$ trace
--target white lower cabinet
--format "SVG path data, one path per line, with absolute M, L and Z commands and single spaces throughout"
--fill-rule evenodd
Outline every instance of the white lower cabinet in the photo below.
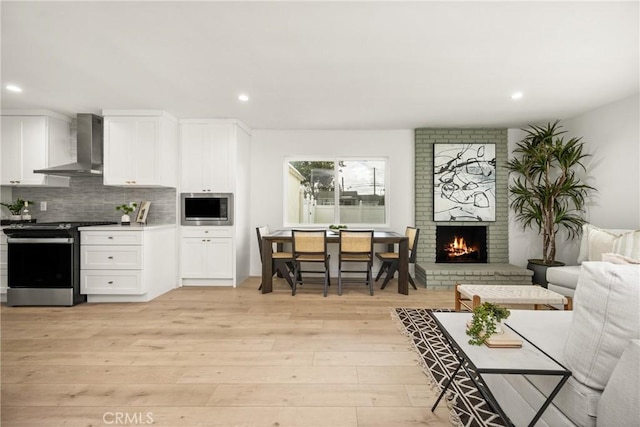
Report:
M 104 269 L 113 270 L 142 270 L 143 264 L 143 247 L 141 243 L 140 245 L 122 246 L 116 245 L 110 246 L 94 245 L 83 245 L 82 252 L 82 259 L 81 268 L 88 270 Z
M 142 270 L 83 270 L 82 279 L 83 292 L 94 294 L 104 294 L 108 295 L 119 294 L 140 294 L 142 289 Z
M 220 284 L 233 285 L 233 238 L 231 229 L 215 227 L 182 227 L 181 250 L 181 275 L 184 285 L 213 285 Z
M 175 240 L 175 226 L 158 226 L 138 227 L 116 226 L 81 227 L 81 292 L 87 295 L 88 302 L 105 302 L 148 301 L 178 286 Z

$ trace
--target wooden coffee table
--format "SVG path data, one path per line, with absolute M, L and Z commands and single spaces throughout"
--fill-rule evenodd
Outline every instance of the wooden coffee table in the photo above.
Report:
M 455 310 L 460 312 L 462 305 L 471 311 L 477 306 L 485 302 L 489 302 L 502 305 L 533 305 L 536 310 L 544 307 L 555 308 L 554 305 L 562 305 L 565 310 L 572 310 L 572 299 L 537 285 L 486 285 L 456 284 L 455 297 Z

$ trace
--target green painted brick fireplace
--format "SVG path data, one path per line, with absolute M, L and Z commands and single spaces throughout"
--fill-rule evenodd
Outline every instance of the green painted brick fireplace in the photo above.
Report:
M 505 167 L 508 155 L 508 130 L 501 128 L 469 128 L 451 129 L 421 128 L 415 130 L 415 217 L 416 225 L 420 230 L 419 245 L 416 262 L 416 278 L 420 283 L 434 289 L 450 288 L 457 283 L 531 284 L 530 272 L 508 264 L 509 260 L 508 205 L 508 173 Z M 496 150 L 496 222 L 434 222 L 433 217 L 433 147 L 434 143 L 494 143 Z M 487 242 L 488 264 L 436 264 L 436 225 L 483 225 L 487 227 Z

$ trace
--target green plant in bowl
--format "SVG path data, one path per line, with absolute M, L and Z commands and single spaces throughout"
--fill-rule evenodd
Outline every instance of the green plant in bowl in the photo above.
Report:
M 329 227 L 330 229 L 335 230 L 345 229 L 348 228 L 347 225 L 341 225 L 343 224 L 338 225 L 334 224 L 331 224 Z
M 497 326 L 502 320 L 506 319 L 510 316 L 510 312 L 507 308 L 501 307 L 493 303 L 485 302 L 473 309 L 473 316 L 466 333 L 470 336 L 469 344 L 476 345 L 481 345 L 492 335 L 497 332 Z
M 129 214 L 135 210 L 137 206 L 137 203 L 133 202 L 133 203 L 119 205 L 114 208 L 118 211 L 122 211 L 124 215 L 128 215 Z

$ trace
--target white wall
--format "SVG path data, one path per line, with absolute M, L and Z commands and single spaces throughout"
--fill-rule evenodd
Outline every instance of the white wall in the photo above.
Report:
M 390 187 L 386 194 L 386 203 L 390 204 L 390 229 L 404 234 L 405 226 L 414 224 L 414 130 L 366 131 L 325 131 L 303 130 L 254 130 L 252 134 L 251 165 L 251 226 L 254 231 L 256 226 L 269 225 L 271 229 L 281 228 L 283 223 L 283 163 L 286 156 L 317 156 L 328 155 L 332 156 L 387 157 L 389 161 Z M 251 249 L 251 276 L 261 275 L 261 265 L 255 236 Z
M 592 156 L 584 162 L 587 169 L 586 182 L 598 190 L 587 204 L 586 220 L 596 226 L 606 228 L 640 229 L 640 128 L 639 95 L 631 97 L 606 105 L 576 117 L 560 121 L 563 128 L 567 131 L 566 138 L 581 137 L 585 144 L 585 150 Z M 525 267 L 529 258 L 540 258 L 542 253 L 541 237 L 536 233 L 531 231 L 523 232 L 520 224 L 513 221 L 513 213 L 510 209 L 509 242 L 509 255 L 510 263 Z M 557 259 L 571 265 L 575 264 L 579 250 L 579 238 L 569 242 L 563 232 L 557 239 Z M 518 129 L 509 129 L 509 153 L 513 152 L 516 142 L 522 139 L 524 133 Z

